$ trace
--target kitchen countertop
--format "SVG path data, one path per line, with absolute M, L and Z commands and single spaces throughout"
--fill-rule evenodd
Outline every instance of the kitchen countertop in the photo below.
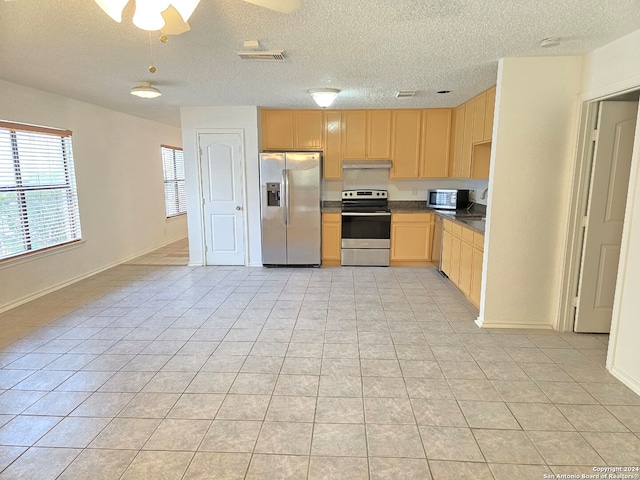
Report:
M 449 212 L 427 208 L 427 201 L 389 201 L 389 206 L 392 213 L 418 213 L 422 212 L 435 214 L 471 229 L 484 235 L 485 231 L 486 221 L 479 218 L 469 218 L 468 215 L 483 216 L 486 214 L 486 207 L 483 205 L 474 205 L 469 212 L 465 209 Z
M 433 213 L 447 219 L 464 226 L 484 235 L 485 231 L 486 221 L 478 218 L 468 218 L 469 213 L 476 215 L 485 215 L 486 211 L 486 207 L 482 205 L 475 205 L 468 213 L 466 209 L 449 212 L 427 208 L 427 201 L 389 201 L 389 207 L 392 213 Z M 324 213 L 341 213 L 341 201 L 323 201 L 321 211 Z
M 324 213 L 340 213 L 341 211 L 341 201 L 322 201 L 321 206 L 321 212 Z
M 452 221 L 481 234 L 485 235 L 486 221 L 481 219 L 475 218 L 456 217 L 455 213 L 449 214 L 440 212 L 436 212 L 436 214 L 442 217 Z

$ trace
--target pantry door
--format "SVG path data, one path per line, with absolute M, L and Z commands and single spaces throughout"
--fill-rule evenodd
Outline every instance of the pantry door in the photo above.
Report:
M 638 102 L 604 101 L 600 103 L 598 116 L 597 133 L 594 137 L 595 143 L 587 212 L 583 223 L 585 227 L 574 331 L 589 333 L 608 333 L 610 329 L 621 246 L 622 233 L 625 212 L 638 107 Z
M 206 265 L 245 265 L 245 208 L 243 183 L 244 175 L 244 157 L 242 136 L 240 132 L 233 133 L 202 133 L 198 135 L 199 144 L 203 214 L 205 254 Z

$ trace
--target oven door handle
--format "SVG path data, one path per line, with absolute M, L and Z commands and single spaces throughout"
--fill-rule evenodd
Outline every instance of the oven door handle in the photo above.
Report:
M 342 216 L 391 216 L 391 212 L 341 212 Z

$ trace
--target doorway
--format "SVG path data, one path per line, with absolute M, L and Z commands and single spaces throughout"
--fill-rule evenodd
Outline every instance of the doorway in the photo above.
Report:
M 246 255 L 244 192 L 244 157 L 242 132 L 232 131 L 211 133 L 198 133 L 198 144 L 200 155 L 200 172 L 203 213 L 203 237 L 206 265 L 245 265 Z
M 638 110 L 639 90 L 605 99 L 587 103 L 582 120 L 582 146 L 576 171 L 576 179 L 572 209 L 574 215 L 569 238 L 570 251 L 568 255 L 570 270 L 565 308 L 564 323 L 559 329 L 587 333 L 608 333 L 610 329 L 617 277 L 621 242 Z

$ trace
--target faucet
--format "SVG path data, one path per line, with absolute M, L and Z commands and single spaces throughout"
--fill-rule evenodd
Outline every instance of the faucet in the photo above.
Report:
M 485 188 L 481 195 L 481 199 L 486 199 L 488 192 L 488 188 L 489 187 Z

